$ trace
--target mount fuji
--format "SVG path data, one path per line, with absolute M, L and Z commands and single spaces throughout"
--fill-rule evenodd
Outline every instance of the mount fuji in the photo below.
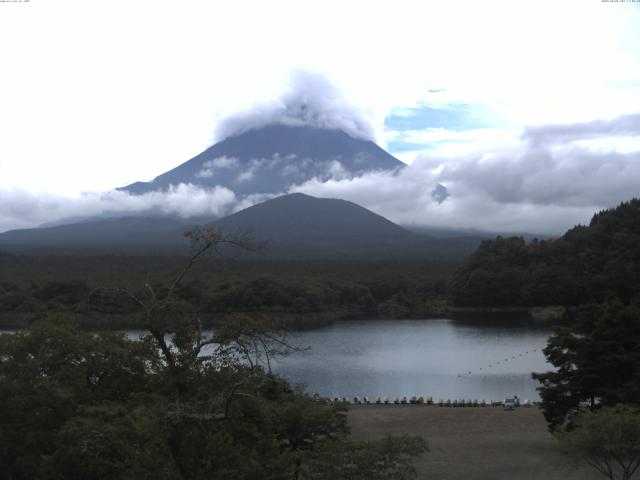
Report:
M 222 140 L 186 162 L 148 182 L 138 182 L 119 188 L 133 194 L 142 194 L 154 191 L 166 191 L 171 185 L 190 184 L 202 187 L 222 186 L 231 190 L 239 197 L 255 194 L 273 194 L 286 193 L 291 185 L 298 185 L 315 178 L 324 181 L 331 178 L 346 178 L 361 175 L 368 172 L 383 170 L 390 171 L 402 169 L 406 165 L 371 141 L 352 137 L 341 130 L 304 126 L 292 126 L 276 124 L 245 132 Z

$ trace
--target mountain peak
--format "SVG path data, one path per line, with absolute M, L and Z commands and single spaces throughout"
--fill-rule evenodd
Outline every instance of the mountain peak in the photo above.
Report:
M 399 169 L 406 165 L 372 142 L 353 137 L 341 130 L 301 125 L 272 124 L 229 136 L 183 164 L 157 177 L 151 182 L 137 182 L 121 189 L 138 195 L 151 191 L 166 190 L 172 185 L 187 183 L 207 188 L 218 186 L 226 187 L 241 197 L 252 194 L 275 194 L 288 191 L 292 186 L 302 184 L 314 178 L 323 180 L 356 176 L 372 171 Z
M 313 132 L 323 132 L 338 136 L 342 136 L 362 141 L 372 141 L 349 134 L 345 131 L 338 128 L 326 127 L 289 123 L 276 122 L 267 125 L 263 125 L 232 133 L 221 139 L 219 143 L 232 138 L 258 136 L 263 136 L 266 138 L 283 135 L 287 136 L 292 135 L 313 135 Z M 286 140 L 291 141 L 288 137 Z
M 210 224 L 215 228 L 225 231 L 251 230 L 257 238 L 268 240 L 281 244 L 311 245 L 320 242 L 344 246 L 356 244 L 365 244 L 413 239 L 419 237 L 381 216 L 349 201 L 338 199 L 319 198 L 300 193 L 292 193 L 275 198 L 247 208 Z
M 305 126 L 323 129 L 335 129 L 348 133 L 351 137 L 366 140 L 375 139 L 375 132 L 366 113 L 348 102 L 341 93 L 325 76 L 315 72 L 298 70 L 291 72 L 289 89 L 276 100 L 253 104 L 251 109 L 238 112 L 222 120 L 217 127 L 218 138 L 222 139 L 267 126 L 275 125 L 294 126 Z

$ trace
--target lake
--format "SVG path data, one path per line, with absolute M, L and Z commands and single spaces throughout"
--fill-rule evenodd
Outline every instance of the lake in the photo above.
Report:
M 273 361 L 272 369 L 293 383 L 306 385 L 307 392 L 329 397 L 361 397 L 432 396 L 434 400 L 451 398 L 497 400 L 516 395 L 522 399 L 539 400 L 536 390 L 538 383 L 531 379 L 531 372 L 551 370 L 542 352 L 551 331 L 551 327 L 527 322 L 491 322 L 486 320 L 469 322 L 447 319 L 431 320 L 390 320 L 340 321 L 326 327 L 290 333 L 289 340 L 293 345 L 309 347 L 307 351 L 293 353 Z M 140 331 L 128 331 L 130 338 L 138 338 Z
M 539 400 L 536 390 L 538 383 L 531 379 L 531 372 L 550 370 L 542 351 L 551 332 L 551 327 L 524 323 L 509 323 L 463 322 L 446 319 L 436 320 L 392 320 L 342 321 L 327 327 L 292 333 L 289 338 L 294 345 L 311 347 L 308 351 L 292 353 L 274 363 L 273 369 L 291 382 L 305 384 L 308 392 L 330 397 L 377 396 L 432 396 L 435 400 L 442 398 L 500 399 L 516 395 L 522 399 Z

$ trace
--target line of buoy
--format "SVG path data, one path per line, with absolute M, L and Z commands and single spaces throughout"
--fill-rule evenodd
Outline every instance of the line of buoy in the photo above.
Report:
M 408 396 L 397 397 L 391 400 L 388 396 L 382 397 L 378 396 L 371 400 L 366 396 L 360 397 L 356 396 L 351 399 L 344 397 L 336 397 L 328 399 L 323 399 L 316 394 L 314 397 L 317 401 L 324 400 L 333 404 L 344 403 L 354 405 L 376 404 L 381 405 L 421 405 L 447 407 L 457 408 L 458 407 L 497 407 L 509 405 L 513 407 L 530 407 L 538 403 L 534 401 L 524 400 L 521 403 L 517 397 L 509 399 L 499 400 L 491 400 L 487 401 L 484 399 L 480 400 L 462 399 L 439 399 L 436 403 L 431 396 L 425 397 Z
M 471 371 L 467 371 L 466 373 L 458 374 L 457 377 L 461 379 L 463 375 L 471 375 L 474 373 Z M 523 355 L 526 355 L 530 353 L 529 349 L 523 353 L 524 352 L 519 352 L 517 355 L 519 357 L 523 357 Z M 493 368 L 494 364 L 492 363 L 487 366 L 487 369 Z M 495 366 L 500 365 L 501 361 L 499 360 L 495 362 Z M 515 354 L 511 356 L 511 360 L 516 360 L 516 356 Z M 502 362 L 507 362 L 509 361 L 509 357 L 503 359 Z M 532 349 L 531 352 L 537 352 L 537 349 Z M 483 371 L 483 367 L 479 367 L 479 371 Z

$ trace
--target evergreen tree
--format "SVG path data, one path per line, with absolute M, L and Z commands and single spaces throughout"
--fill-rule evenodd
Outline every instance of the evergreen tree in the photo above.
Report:
M 558 328 L 550 338 L 544 352 L 548 361 L 557 369 L 548 373 L 533 373 L 533 378 L 542 383 L 539 388 L 544 414 L 552 431 L 561 428 L 572 428 L 575 416 L 585 409 L 585 405 L 592 409 L 621 403 L 640 406 L 640 320 L 640 309 L 634 305 L 626 306 L 617 300 L 603 305 L 592 305 L 582 308 L 573 327 Z

